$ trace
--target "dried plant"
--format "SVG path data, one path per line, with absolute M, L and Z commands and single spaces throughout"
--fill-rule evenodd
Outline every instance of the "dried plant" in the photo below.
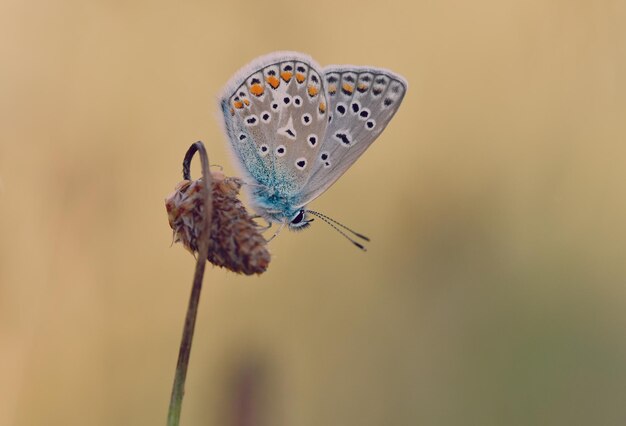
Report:
M 259 232 L 257 226 L 237 197 L 242 184 L 241 179 L 229 178 L 218 172 L 210 173 L 207 153 L 202 142 L 197 142 L 188 149 L 183 162 L 183 181 L 178 184 L 175 191 L 165 200 L 170 224 L 174 232 L 175 241 L 180 241 L 188 250 L 197 255 L 196 267 L 180 347 L 168 414 L 167 426 L 179 426 L 186 378 L 206 261 L 238 273 L 251 274 L 260 274 L 266 270 L 271 259 L 264 238 Z M 190 164 L 195 152 L 199 152 L 202 168 L 202 178 L 194 181 L 190 179 Z

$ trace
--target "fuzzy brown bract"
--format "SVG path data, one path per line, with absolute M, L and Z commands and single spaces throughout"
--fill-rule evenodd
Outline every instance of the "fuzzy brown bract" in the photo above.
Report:
M 222 172 L 211 172 L 212 179 L 212 209 L 211 232 L 209 244 L 208 261 L 215 265 L 246 275 L 260 274 L 266 271 L 271 259 L 266 240 L 259 232 L 258 226 L 250 216 L 238 197 L 242 182 L 239 178 L 227 177 Z M 201 231 L 201 223 L 204 213 L 202 190 L 202 179 L 193 181 L 185 180 L 180 182 L 173 193 L 165 200 L 170 225 L 174 231 L 174 242 L 180 242 L 190 251 L 195 254 L 198 250 L 198 241 Z

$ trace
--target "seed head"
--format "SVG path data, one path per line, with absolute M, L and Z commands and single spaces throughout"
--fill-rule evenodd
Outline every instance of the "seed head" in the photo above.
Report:
M 250 275 L 265 273 L 271 259 L 266 240 L 259 232 L 258 227 L 237 197 L 242 184 L 240 179 L 233 177 L 226 177 L 222 172 L 211 172 L 212 180 L 212 209 L 211 232 L 209 244 L 208 261 L 215 265 L 226 268 L 234 272 Z M 200 225 L 204 212 L 202 192 L 202 179 L 192 181 L 184 180 L 177 184 L 175 190 L 165 201 L 169 222 L 174 232 L 174 242 L 181 242 L 185 248 L 195 254 L 198 250 L 198 239 L 201 233 Z

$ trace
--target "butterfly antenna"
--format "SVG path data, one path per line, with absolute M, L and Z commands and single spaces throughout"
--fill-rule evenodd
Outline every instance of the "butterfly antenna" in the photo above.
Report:
M 316 211 L 308 210 L 306 211 L 318 217 L 323 220 L 325 219 L 348 231 L 357 237 L 369 242 L 370 240 L 368 237 L 355 231 L 339 222 L 321 213 L 320 213 Z
M 323 221 L 329 225 L 347 239 L 360 249 L 364 251 L 368 251 L 363 245 L 356 241 L 348 235 L 337 226 L 335 224 L 336 222 L 326 216 L 314 211 L 307 210 L 307 212 L 312 214 L 316 216 Z M 344 226 L 344 228 L 347 229 L 354 234 L 369 241 L 367 237 L 362 236 L 350 230 Z M 343 225 L 337 223 L 338 225 L 343 226 Z

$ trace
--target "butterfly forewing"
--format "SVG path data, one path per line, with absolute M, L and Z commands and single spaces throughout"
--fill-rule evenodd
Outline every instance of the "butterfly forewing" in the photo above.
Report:
M 332 67 L 324 69 L 324 81 L 328 95 L 327 113 L 329 122 L 321 147 L 313 164 L 314 168 L 305 189 L 300 195 L 300 204 L 305 205 L 322 193 L 340 177 L 374 141 L 384 129 L 397 110 L 406 92 L 407 85 L 403 78 L 387 70 L 363 67 Z

